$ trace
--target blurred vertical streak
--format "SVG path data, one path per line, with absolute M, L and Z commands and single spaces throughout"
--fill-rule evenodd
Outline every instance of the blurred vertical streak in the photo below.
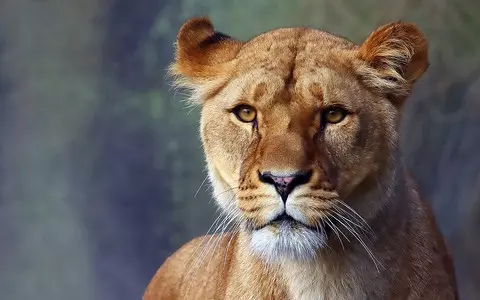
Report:
M 0 38 L 5 42 L 0 64 L 2 77 L 10 83 L 11 89 L 2 98 L 1 156 L 2 172 L 1 184 L 0 243 L 2 249 L 0 259 L 0 290 L 2 299 L 17 300 L 33 299 L 44 300 L 84 300 L 95 299 L 91 288 L 95 286 L 86 234 L 81 219 L 81 203 L 85 201 L 83 189 L 78 189 L 71 175 L 84 170 L 70 154 L 77 140 L 84 136 L 85 124 L 89 123 L 98 97 L 99 71 L 103 30 L 95 23 L 102 14 L 101 0 L 57 0 L 41 1 L 19 0 L 2 0 L 0 4 Z
M 92 181 L 90 186 L 94 186 L 99 201 L 89 201 L 89 208 L 87 227 L 92 236 L 95 275 L 98 280 L 97 294 L 100 299 L 130 300 L 140 298 L 148 282 L 171 248 L 169 239 L 171 235 L 173 206 L 172 195 L 175 187 L 172 176 L 172 164 L 174 160 L 169 158 L 165 146 L 170 129 L 164 119 L 157 120 L 152 117 L 150 109 L 150 102 L 163 102 L 156 106 L 162 107 L 165 98 L 160 96 L 150 100 L 148 94 L 157 94 L 163 78 L 157 74 L 153 75 L 146 72 L 146 65 L 162 65 L 154 70 L 160 74 L 165 67 L 167 58 L 161 52 L 171 52 L 168 41 L 162 36 L 157 40 L 155 56 L 154 62 L 146 60 L 144 48 L 157 16 L 167 6 L 178 6 L 180 1 L 131 0 L 111 0 L 108 10 L 105 15 L 105 40 L 102 50 L 103 59 L 101 67 L 104 78 L 102 85 L 102 99 L 97 108 L 94 119 L 90 127 L 89 141 L 95 148 L 94 166 L 92 170 Z M 161 165 L 155 165 L 155 159 L 157 155 L 165 159 Z M 156 147 L 157 139 L 161 140 L 161 147 Z M 173 15 L 165 18 L 166 23 Z

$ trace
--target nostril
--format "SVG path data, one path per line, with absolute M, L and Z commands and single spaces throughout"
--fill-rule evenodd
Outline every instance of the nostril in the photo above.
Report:
M 260 181 L 266 183 L 270 184 L 275 185 L 274 176 L 270 173 L 272 172 L 259 172 L 259 177 Z
M 297 172 L 294 177 L 291 183 L 289 184 L 293 185 L 292 184 L 296 186 L 305 184 L 309 182 L 312 176 L 312 170 L 305 172 Z
M 263 172 L 259 172 L 259 180 L 265 183 L 273 185 L 282 198 L 284 202 L 285 202 L 289 194 L 298 186 L 308 183 L 310 180 L 312 175 L 312 171 L 302 172 L 298 172 L 287 174 L 277 174 L 267 171 Z

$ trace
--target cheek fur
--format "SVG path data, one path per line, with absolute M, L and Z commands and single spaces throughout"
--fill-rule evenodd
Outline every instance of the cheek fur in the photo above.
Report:
M 342 123 L 338 124 L 329 125 L 325 128 L 323 136 L 323 142 L 329 149 L 332 154 L 338 159 L 347 157 L 351 156 L 352 152 L 355 148 L 356 140 L 360 131 L 360 126 L 358 118 L 348 117 L 349 118 Z
M 374 136 L 374 132 L 363 126 L 359 118 L 355 118 L 350 120 L 344 124 L 327 126 L 325 130 L 322 142 L 330 157 L 329 158 L 338 175 L 336 179 L 337 183 L 336 188 L 339 194 L 343 197 L 349 194 L 352 189 L 362 180 L 373 166 L 372 158 L 375 151 L 372 147 L 371 141 Z
M 223 117 L 217 117 L 221 113 L 217 111 L 214 118 L 210 118 L 205 115 L 202 119 L 202 139 L 207 156 L 214 159 L 208 162 L 218 169 L 223 176 L 231 177 L 230 179 L 224 178 L 230 185 L 237 186 L 239 182 L 230 182 L 233 180 L 238 180 L 238 175 L 248 147 L 249 137 L 249 133 L 245 130 L 232 122 L 229 115 L 224 113 Z

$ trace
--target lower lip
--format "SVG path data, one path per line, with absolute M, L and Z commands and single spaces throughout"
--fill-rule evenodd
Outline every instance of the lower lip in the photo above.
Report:
M 264 227 L 271 226 L 279 228 L 277 227 L 289 227 L 293 228 L 298 227 L 303 227 L 308 229 L 314 231 L 322 232 L 328 235 L 332 232 L 332 227 L 327 224 L 324 225 L 323 230 L 319 227 L 314 227 L 295 220 L 292 218 L 293 219 L 283 220 L 276 220 L 269 223 L 264 226 Z M 262 228 L 257 228 L 260 229 Z
M 266 225 L 269 226 L 276 226 L 276 227 L 280 226 L 299 227 L 304 227 L 315 231 L 319 229 L 312 226 L 307 225 L 301 222 L 297 221 L 293 219 L 289 219 L 287 220 L 276 220 Z

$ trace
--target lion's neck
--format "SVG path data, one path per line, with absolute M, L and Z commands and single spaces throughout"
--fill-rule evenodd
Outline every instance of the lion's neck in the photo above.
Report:
M 241 233 L 238 241 L 243 252 L 239 261 L 249 260 L 248 265 L 254 266 L 257 271 L 254 275 L 255 281 L 270 280 L 273 273 L 282 285 L 276 288 L 285 290 L 293 300 L 308 299 L 364 299 L 367 294 L 371 296 L 376 294 L 381 297 L 389 289 L 392 279 L 399 268 L 401 263 L 401 250 L 407 241 L 407 223 L 409 219 L 409 204 L 413 199 L 413 194 L 409 193 L 408 180 L 404 172 L 400 169 L 396 169 L 390 176 L 391 182 L 378 182 L 378 190 L 372 191 L 365 195 L 372 204 L 380 202 L 386 205 L 376 207 L 374 212 L 363 211 L 363 215 L 368 215 L 368 222 L 374 233 L 369 238 L 347 234 L 348 241 L 343 238 L 343 243 L 334 242 L 322 251 L 314 261 L 305 262 L 284 260 L 275 265 L 264 264 L 248 251 L 248 234 Z M 262 278 L 262 273 L 257 270 L 264 270 L 269 277 Z

